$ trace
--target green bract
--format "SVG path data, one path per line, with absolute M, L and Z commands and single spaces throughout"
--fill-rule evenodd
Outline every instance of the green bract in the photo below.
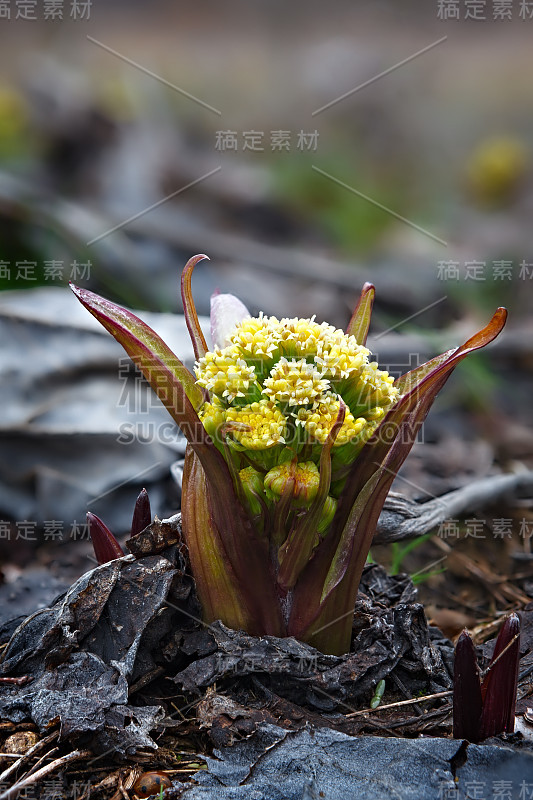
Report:
M 328 653 L 339 654 L 349 650 L 354 606 L 361 575 L 385 498 L 435 397 L 460 359 L 491 342 L 505 325 L 506 309 L 498 309 L 489 324 L 460 347 L 446 352 L 395 381 L 370 360 L 366 343 L 375 288 L 367 283 L 345 333 L 310 319 L 251 318 L 240 301 L 229 295 L 215 295 L 212 300 L 213 349 L 209 352 L 191 297 L 191 276 L 195 265 L 206 256 L 194 256 L 182 273 L 182 300 L 196 358 L 195 378 L 152 330 L 133 314 L 86 290 L 72 287 L 82 303 L 120 342 L 144 374 L 188 439 L 182 490 L 182 525 L 205 622 L 221 619 L 226 625 L 256 634 L 291 635 Z

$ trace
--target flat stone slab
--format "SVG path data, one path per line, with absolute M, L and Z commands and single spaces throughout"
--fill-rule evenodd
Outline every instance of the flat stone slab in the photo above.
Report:
M 179 800 L 470 800 L 524 800 L 533 797 L 533 753 L 515 750 L 505 746 L 463 744 L 460 740 L 432 738 L 414 740 L 373 737 L 350 737 L 337 731 L 304 729 L 294 734 L 272 725 L 264 725 L 249 739 L 215 753 L 215 757 L 207 759 L 208 769 L 195 774 L 196 786 L 184 785 Z

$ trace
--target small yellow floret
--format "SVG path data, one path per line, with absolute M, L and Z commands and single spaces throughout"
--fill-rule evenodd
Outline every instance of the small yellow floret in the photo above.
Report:
M 324 444 L 339 414 L 340 400 L 334 395 L 328 395 L 312 409 L 299 409 L 296 419 L 296 423 L 304 427 L 310 438 Z M 348 409 L 346 410 L 344 422 L 337 435 L 334 446 L 339 446 L 345 444 L 358 436 L 367 424 L 367 420 L 362 417 L 355 419 Z
M 240 408 L 236 407 L 229 408 L 226 413 L 226 422 L 234 422 L 248 426 L 249 430 L 234 430 L 230 433 L 245 449 L 259 450 L 286 443 L 284 438 L 285 432 L 286 420 L 284 416 L 271 401 L 262 400 Z
M 350 399 L 359 405 L 367 406 L 370 411 L 375 407 L 386 407 L 392 404 L 398 398 L 398 391 L 394 385 L 394 378 L 385 371 L 379 369 L 377 362 L 371 362 L 364 367 L 356 383 L 348 389 Z
M 223 407 L 216 402 L 210 403 L 205 402 L 199 412 L 199 417 L 206 431 L 212 436 L 216 435 L 219 432 L 225 421 L 225 411 Z
M 222 349 L 218 349 L 213 352 L 207 352 L 204 357 L 200 358 L 195 368 L 198 384 L 208 390 L 230 402 L 237 397 L 245 397 L 245 393 L 255 379 L 255 367 L 247 364 L 245 360 L 240 357 L 238 352 L 233 346 Z
M 260 314 L 259 318 L 250 318 L 246 319 L 237 325 L 230 337 L 230 341 L 241 353 L 244 358 L 255 358 L 260 357 L 271 358 L 273 353 L 276 349 L 280 338 L 277 329 L 279 325 L 279 321 L 274 317 L 269 318 Z
M 279 344 L 280 352 L 284 355 L 292 358 L 307 357 L 313 357 L 317 352 L 318 344 L 323 326 L 315 322 L 313 317 L 309 319 L 289 318 L 283 318 L 280 322 L 277 331 L 280 339 Z
M 358 375 L 368 362 L 369 351 L 366 347 L 359 345 L 353 336 L 347 336 L 340 331 L 326 334 L 321 341 L 315 361 L 322 366 L 326 375 L 334 379 L 339 378 L 350 378 Z
M 319 400 L 330 387 L 329 381 L 323 378 L 323 373 L 314 364 L 306 362 L 305 359 L 287 361 L 283 356 L 272 369 L 269 377 L 263 382 L 263 392 L 273 400 L 291 406 L 312 404 Z

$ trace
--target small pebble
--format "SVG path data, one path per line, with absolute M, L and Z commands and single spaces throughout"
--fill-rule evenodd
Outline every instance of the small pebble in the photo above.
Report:
M 35 732 L 27 731 L 20 731 L 9 736 L 5 741 L 3 747 L 3 751 L 7 753 L 23 755 L 39 741 L 39 737 Z

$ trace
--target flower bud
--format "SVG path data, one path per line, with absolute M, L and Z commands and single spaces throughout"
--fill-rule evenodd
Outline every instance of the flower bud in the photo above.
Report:
M 256 470 L 252 467 L 247 467 L 239 471 L 239 475 L 249 511 L 252 517 L 258 516 L 263 513 L 265 506 L 263 499 L 264 494 L 264 488 L 263 479 L 261 473 Z
M 322 515 L 318 525 L 318 533 L 322 535 L 327 532 L 334 518 L 337 507 L 337 502 L 332 496 L 328 496 L 325 501 L 322 511 Z
M 211 403 L 206 402 L 200 411 L 199 416 L 204 428 L 209 435 L 215 439 L 219 437 L 219 432 L 225 421 L 225 410 L 216 402 Z
M 315 498 L 318 488 L 320 476 L 316 464 L 311 461 L 299 463 L 287 462 L 274 467 L 267 474 L 264 479 L 264 485 L 267 490 L 267 496 L 276 500 L 281 497 L 290 480 L 293 481 L 292 498 L 297 506 L 306 506 Z

